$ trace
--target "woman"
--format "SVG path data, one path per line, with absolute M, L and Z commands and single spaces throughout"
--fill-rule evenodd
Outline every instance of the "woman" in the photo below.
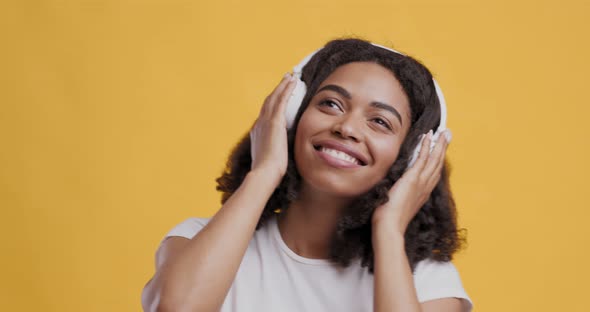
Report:
M 189 218 L 172 229 L 162 241 L 156 256 L 156 273 L 144 288 L 142 302 L 145 311 L 470 311 L 473 305 L 463 288 L 457 271 L 450 261 L 463 242 L 457 231 L 454 203 L 448 181 L 448 172 L 444 157 L 451 132 L 442 133 L 431 150 L 432 132 L 441 122 L 441 104 L 430 72 L 416 60 L 360 39 L 351 38 L 330 41 L 303 66 L 301 79 L 308 88 L 291 126 L 287 130 L 287 104 L 298 79 L 287 74 L 267 98 L 251 131 L 236 147 L 229 159 L 226 171 L 218 180 L 218 190 L 223 191 L 222 208 L 211 218 Z M 409 160 L 417 145 L 422 147 L 415 162 Z

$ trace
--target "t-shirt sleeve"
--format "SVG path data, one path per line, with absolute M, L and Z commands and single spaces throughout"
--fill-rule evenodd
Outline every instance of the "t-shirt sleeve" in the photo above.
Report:
M 463 307 L 463 312 L 470 312 L 473 307 L 473 303 L 463 287 L 458 271 L 452 262 L 443 262 L 426 259 L 419 262 L 415 268 L 414 279 L 416 289 L 419 302 L 423 302 L 435 299 L 451 297 L 462 299 Z
M 160 245 L 167 237 L 174 236 L 178 236 L 187 238 L 191 239 L 209 222 L 211 218 L 199 218 L 193 217 L 185 220 L 175 226 L 167 232 L 160 242 Z

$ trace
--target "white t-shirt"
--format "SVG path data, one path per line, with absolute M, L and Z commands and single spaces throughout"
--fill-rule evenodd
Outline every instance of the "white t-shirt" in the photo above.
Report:
M 282 238 L 275 218 L 270 218 L 266 224 L 254 233 L 238 270 L 234 281 L 219 312 L 264 312 L 271 311 L 300 312 L 304 311 L 315 312 L 331 311 L 348 312 L 373 311 L 373 275 L 369 273 L 367 267 L 360 267 L 360 260 L 355 260 L 348 268 L 341 268 L 325 259 L 312 259 L 299 256 L 286 245 Z M 417 264 L 414 274 L 414 282 L 419 302 L 446 297 L 462 298 L 463 311 L 472 311 L 472 302 L 463 288 L 458 272 L 452 262 L 441 262 L 425 259 Z M 208 223 L 211 218 L 189 218 L 171 229 L 162 240 L 170 236 L 193 237 Z

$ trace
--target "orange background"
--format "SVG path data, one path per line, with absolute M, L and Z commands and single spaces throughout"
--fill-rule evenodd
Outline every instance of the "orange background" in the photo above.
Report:
M 282 75 L 307 54 L 337 36 L 359 36 L 415 56 L 432 70 L 446 95 L 453 140 L 447 154 L 453 166 L 451 181 L 459 212 L 460 225 L 468 229 L 469 246 L 454 259 L 476 311 L 587 311 L 585 299 L 590 278 L 589 206 L 586 197 L 590 152 L 587 122 L 590 111 L 588 97 L 590 6 L 586 1 L 333 1 L 153 1 L 3 1 L 0 5 L 0 146 L 1 267 L 0 302 L 1 311 L 140 311 L 140 292 L 154 271 L 154 253 L 161 238 L 171 228 L 189 216 L 211 216 L 220 206 L 214 180 L 221 172 L 230 149 L 252 124 L 266 95 L 272 90 Z

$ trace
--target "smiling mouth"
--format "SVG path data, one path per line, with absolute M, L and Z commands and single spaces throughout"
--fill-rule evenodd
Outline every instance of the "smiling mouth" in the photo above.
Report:
M 313 145 L 314 149 L 319 152 L 326 154 L 332 157 L 349 163 L 355 165 L 361 166 L 365 166 L 366 164 L 362 161 L 361 160 L 346 153 L 338 150 L 329 148 L 319 145 Z

